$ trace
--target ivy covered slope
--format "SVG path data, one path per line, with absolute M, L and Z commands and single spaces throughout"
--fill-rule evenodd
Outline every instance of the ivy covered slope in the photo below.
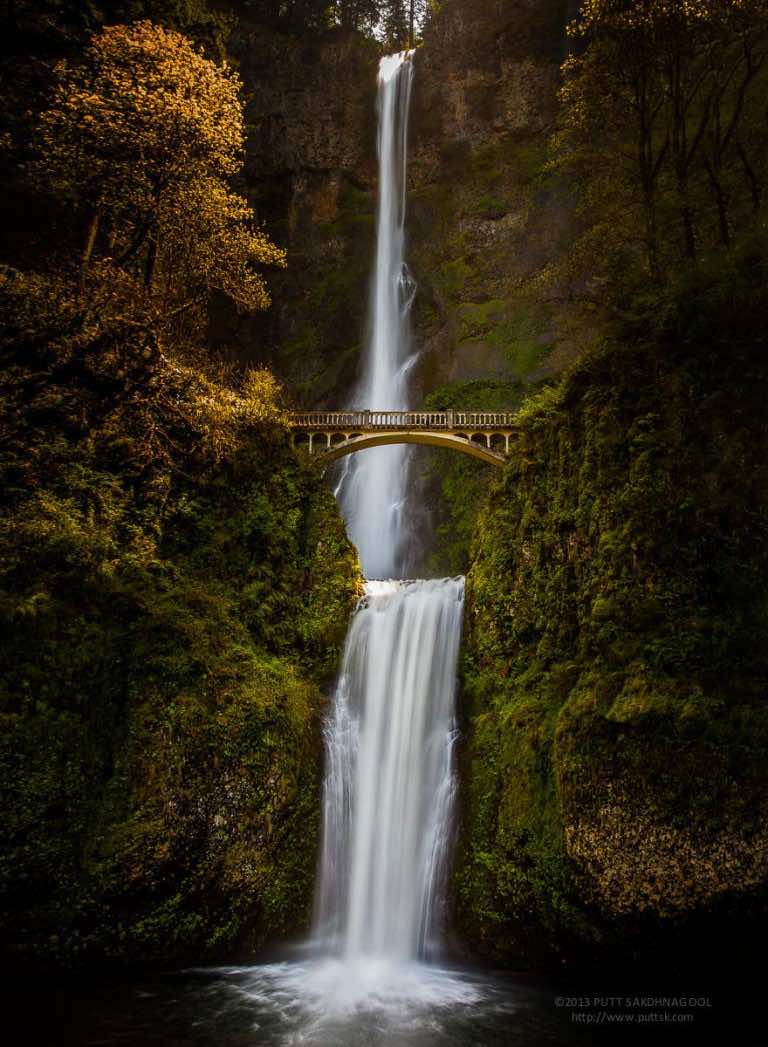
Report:
M 768 458 L 765 260 L 748 253 L 653 300 L 649 312 L 626 326 L 620 341 L 591 353 L 557 386 L 522 407 L 516 450 L 477 530 L 468 587 L 467 646 L 463 669 L 466 730 L 463 828 L 455 883 L 461 932 L 479 951 L 504 959 L 612 955 L 615 948 L 647 956 L 686 942 L 689 958 L 732 946 L 734 960 L 764 933 L 768 876 Z
M 239 394 L 227 393 L 193 369 L 168 361 L 152 331 L 94 319 L 42 281 L 7 273 L 1 286 L 4 319 L 1 478 L 4 511 L 0 531 L 0 774 L 2 778 L 0 892 L 4 964 L 69 966 L 108 961 L 203 961 L 289 933 L 306 921 L 311 897 L 317 828 L 320 686 L 332 674 L 358 588 L 358 565 L 331 497 L 317 474 L 296 459 L 274 403 L 270 377 L 254 373 Z

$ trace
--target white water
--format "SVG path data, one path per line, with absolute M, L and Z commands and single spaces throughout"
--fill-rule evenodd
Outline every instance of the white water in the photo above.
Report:
M 358 409 L 401 410 L 407 409 L 407 376 L 413 361 L 410 332 L 410 311 L 415 289 L 405 261 L 405 229 L 408 119 L 413 69 L 412 52 L 404 52 L 381 59 L 378 81 L 378 143 L 379 177 L 376 248 L 370 298 L 369 327 L 364 371 L 352 405 Z M 403 444 L 369 449 L 346 459 L 337 492 L 352 540 L 358 549 L 365 574 L 376 579 L 400 576 L 407 552 L 408 536 L 405 508 L 408 480 L 407 449 Z
M 463 605 L 463 579 L 418 582 L 368 582 L 367 595 L 351 624 L 332 714 L 326 726 L 326 777 L 324 791 L 323 847 L 317 910 L 316 939 L 323 947 L 356 962 L 363 956 L 402 962 L 423 958 L 435 950 L 439 942 L 442 894 L 449 854 L 451 816 L 456 786 L 453 764 L 455 684 Z
M 457 1042 L 444 1029 L 464 1009 L 493 1000 L 496 992 L 478 979 L 429 962 L 439 951 L 456 782 L 454 763 L 456 668 L 462 624 L 464 579 L 457 578 L 427 581 L 371 581 L 351 623 L 331 713 L 325 725 L 326 767 L 323 800 L 323 839 L 311 955 L 304 961 L 246 970 L 238 991 L 257 1006 L 277 1009 L 285 1044 L 319 1047 L 368 1047 L 375 1044 L 411 1047 Z

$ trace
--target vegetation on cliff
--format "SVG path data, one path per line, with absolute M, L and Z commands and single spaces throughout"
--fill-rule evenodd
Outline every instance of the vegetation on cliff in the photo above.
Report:
M 555 386 L 527 402 L 519 413 L 515 452 L 477 528 L 468 585 L 467 652 L 463 670 L 467 735 L 463 842 L 456 877 L 461 928 L 478 948 L 504 957 L 567 953 L 576 945 L 647 949 L 691 930 L 708 915 L 708 933 L 732 920 L 733 941 L 753 917 L 765 917 L 768 874 L 768 718 L 765 711 L 768 565 L 766 535 L 768 435 L 764 419 L 766 373 L 764 244 L 755 242 L 684 278 L 625 321 L 620 337 L 600 345 Z
M 418 285 L 413 315 L 420 356 L 417 372 L 426 404 L 501 410 L 514 409 L 576 351 L 568 327 L 568 308 L 549 288 L 542 294 L 540 271 L 557 256 L 567 224 L 566 211 L 547 168 L 547 146 L 555 117 L 563 22 L 562 3 L 518 4 L 513 17 L 487 0 L 445 1 L 427 25 L 424 43 L 417 53 L 411 131 L 411 188 L 408 201 L 409 262 Z M 425 491 L 419 500 L 428 507 L 434 532 L 433 547 L 423 569 L 428 573 L 449 573 L 467 568 L 471 533 L 492 471 L 448 453 L 415 452 L 415 472 Z
M 455 882 L 460 928 L 478 949 L 501 958 L 586 957 L 683 949 L 690 961 L 698 939 L 748 953 L 764 932 L 768 881 L 768 718 L 766 712 L 768 436 L 763 407 L 768 381 L 764 324 L 766 259 L 761 102 L 768 24 L 763 3 L 630 4 L 599 0 L 582 6 L 580 50 L 566 62 L 554 168 L 566 176 L 578 208 L 571 237 L 558 258 L 556 278 L 593 329 L 592 343 L 561 379 L 525 401 L 518 412 L 514 453 L 476 529 L 468 583 L 463 830 Z
M 563 257 L 578 281 L 591 274 L 584 291 L 605 306 L 606 295 L 621 298 L 648 279 L 663 284 L 682 263 L 691 263 L 713 248 L 728 248 L 740 232 L 761 218 L 766 171 L 766 133 L 763 102 L 767 82 L 768 7 L 763 0 L 691 0 L 685 3 L 657 0 L 627 3 L 614 0 L 586 0 L 570 29 L 579 49 L 565 64 L 555 163 L 579 191 L 580 234 L 572 252 Z
M 429 508 L 434 519 L 434 534 L 430 536 L 430 550 L 425 562 L 425 574 L 436 577 L 463 574 L 469 568 L 471 539 L 478 522 L 478 515 L 487 498 L 488 488 L 493 481 L 496 468 L 451 451 L 432 449 L 428 457 L 423 455 L 420 480 L 430 494 Z M 451 410 L 512 411 L 519 406 L 524 394 L 522 383 L 488 379 L 451 384 L 437 389 L 425 399 L 424 406 L 426 410 Z
M 566 35 L 563 4 L 519 4 L 511 21 L 486 0 L 456 5 L 447 0 L 430 24 L 417 64 L 413 121 L 413 191 L 409 200 L 410 260 L 420 287 L 414 315 L 423 352 L 422 378 L 426 391 L 485 378 L 522 381 L 519 400 L 558 373 L 633 307 L 632 301 L 673 280 L 684 266 L 695 265 L 736 243 L 746 230 L 764 221 L 766 40 L 768 16 L 764 2 L 631 3 L 602 0 L 569 7 L 581 11 Z M 442 485 L 457 492 L 448 498 L 432 487 L 428 495 L 441 536 L 465 531 L 478 501 L 460 463 L 447 460 Z M 448 560 L 466 556 L 455 540 Z
M 305 920 L 312 887 L 318 787 L 318 686 L 333 670 L 356 591 L 356 561 L 330 496 L 318 478 L 297 462 L 270 400 L 271 379 L 253 375 L 241 393 L 224 395 L 197 375 L 166 361 L 155 337 L 114 322 L 73 336 L 73 315 L 56 308 L 44 314 L 20 276 L 4 277 L 2 314 L 10 329 L 3 343 L 2 481 L 4 514 L 0 536 L 0 693 L 2 697 L 3 853 L 0 884 L 6 962 L 32 959 L 69 964 L 104 958 L 164 960 L 220 955 L 234 944 L 281 934 Z
M 305 921 L 311 894 L 317 825 L 320 687 L 332 674 L 358 587 L 357 562 L 328 490 L 292 452 L 277 383 L 267 371 L 238 371 L 209 355 L 202 338 L 209 295 L 224 290 L 250 310 L 268 303 L 261 264 L 281 261 L 281 254 L 255 226 L 248 206 L 230 194 L 226 180 L 241 162 L 242 120 L 236 77 L 199 54 L 182 36 L 144 22 L 100 33 L 78 66 L 63 70 L 39 129 L 45 151 L 33 168 L 56 205 L 82 212 L 82 239 L 62 239 L 57 252 L 31 272 L 5 266 L 0 274 L 0 482 L 3 512 L 0 527 L 0 702 L 3 791 L 0 881 L 4 963 L 14 966 L 202 959 L 285 933 Z

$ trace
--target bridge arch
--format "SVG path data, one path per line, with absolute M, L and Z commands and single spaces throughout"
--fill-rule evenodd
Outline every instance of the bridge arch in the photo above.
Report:
M 318 460 L 329 463 L 361 450 L 378 446 L 398 444 L 414 444 L 441 447 L 457 451 L 498 467 L 503 467 L 505 460 L 503 453 L 496 452 L 477 442 L 449 433 L 417 431 L 373 432 L 353 436 L 343 442 L 318 451 L 317 456 Z

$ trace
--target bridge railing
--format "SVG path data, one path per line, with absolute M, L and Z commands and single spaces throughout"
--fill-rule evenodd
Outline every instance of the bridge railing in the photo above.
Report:
M 346 431 L 359 430 L 364 431 L 394 429 L 457 430 L 468 429 L 474 431 L 486 429 L 511 428 L 515 414 L 508 412 L 481 412 L 451 410 L 422 412 L 416 411 L 305 412 L 292 414 L 288 419 L 292 428 L 310 430 L 341 430 Z

